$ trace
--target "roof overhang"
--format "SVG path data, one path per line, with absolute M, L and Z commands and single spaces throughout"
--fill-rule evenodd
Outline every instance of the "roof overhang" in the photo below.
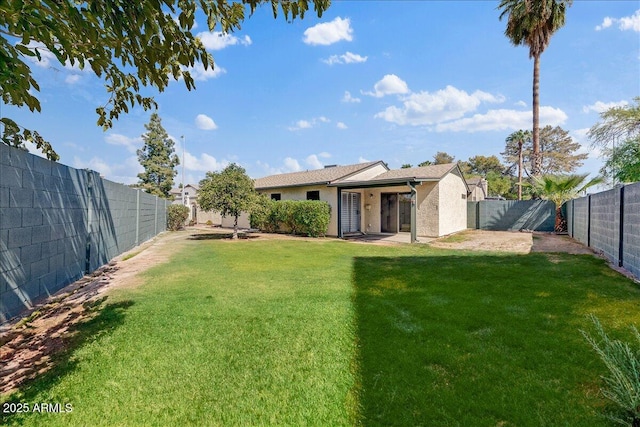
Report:
M 371 188 L 397 186 L 402 186 L 411 184 L 418 185 L 424 182 L 438 182 L 441 180 L 436 178 L 431 179 L 419 178 L 405 178 L 401 179 L 395 179 L 372 181 L 330 183 L 328 187 L 337 187 L 343 189 Z

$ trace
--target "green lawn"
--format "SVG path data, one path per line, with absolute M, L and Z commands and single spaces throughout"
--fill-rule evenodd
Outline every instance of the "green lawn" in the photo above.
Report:
M 1 401 L 72 404 L 73 412 L 61 414 L 19 414 L 1 420 L 10 425 L 84 426 L 91 425 L 199 426 L 214 425 L 336 425 L 588 426 L 609 425 L 600 415 L 606 405 L 597 392 L 604 368 L 578 331 L 589 328 L 588 313 L 595 313 L 616 337 L 629 337 L 627 325 L 640 322 L 640 292 L 633 283 L 607 268 L 603 261 L 587 256 L 531 254 L 522 256 L 437 250 L 422 246 L 374 246 L 337 241 L 253 240 L 238 241 L 201 240 L 187 242 L 174 256 L 171 262 L 148 271 L 145 286 L 112 294 L 101 306 L 95 318 L 82 326 L 71 350 L 60 358 L 58 368 Z

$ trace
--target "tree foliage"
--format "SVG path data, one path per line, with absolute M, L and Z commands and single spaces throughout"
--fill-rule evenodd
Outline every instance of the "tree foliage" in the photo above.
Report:
M 139 185 L 150 193 L 165 198 L 169 198 L 171 189 L 174 183 L 173 179 L 177 172 L 175 168 L 179 163 L 179 158 L 174 152 L 174 143 L 161 124 L 161 120 L 157 113 L 152 113 L 149 124 L 145 124 L 146 133 L 141 136 L 145 144 L 142 149 L 137 150 L 138 160 L 145 170 L 138 175 L 139 181 Z
M 441 152 L 439 151 L 433 156 L 434 160 L 433 164 L 437 165 L 440 164 L 444 164 L 453 163 L 455 159 L 455 157 L 445 152 Z
M 504 165 L 501 162 L 495 155 L 489 156 L 478 155 L 469 158 L 468 162 L 469 168 L 469 174 L 476 175 L 485 176 L 491 172 L 493 172 L 500 175 L 504 173 L 505 169 Z
M 156 106 L 154 99 L 140 93 L 142 87 L 151 86 L 162 92 L 172 80 L 182 79 L 188 91 L 196 87 L 188 69 L 200 63 L 207 69 L 214 66 L 213 59 L 200 40 L 190 31 L 194 30 L 196 11 L 205 14 L 209 30 L 220 29 L 224 34 L 239 29 L 247 12 L 251 14 L 262 4 L 270 4 L 275 18 L 280 13 L 288 20 L 303 18 L 311 2 L 318 17 L 330 6 L 330 0 L 295 0 L 289 1 L 267 0 L 156 0 L 149 1 L 101 0 L 87 2 L 76 0 L 42 1 L 20 0 L 0 1 L 0 96 L 5 104 L 28 108 L 33 112 L 42 110 L 36 94 L 40 88 L 29 67 L 29 61 L 41 61 L 44 53 L 51 54 L 63 65 L 90 68 L 95 75 L 104 79 L 108 100 L 96 109 L 98 125 L 107 130 L 119 116 L 138 104 L 146 110 Z M 25 141 L 33 141 L 50 159 L 59 159 L 52 146 L 35 131 L 24 129 L 8 117 L 3 117 L 2 143 L 21 147 Z
M 501 0 L 498 7 L 501 11 L 499 19 L 507 18 L 507 23 L 505 34 L 515 46 L 526 45 L 529 49 L 529 57 L 534 59 L 533 84 L 533 122 L 532 140 L 533 144 L 532 155 L 532 175 L 539 176 L 541 172 L 539 121 L 539 89 L 540 57 L 550 42 L 552 35 L 564 25 L 566 9 L 571 6 L 573 0 Z
M 592 146 L 602 147 L 603 156 L 606 160 L 601 172 L 605 176 L 610 177 L 619 182 L 633 182 L 640 181 L 640 96 L 633 99 L 635 104 L 611 108 L 600 114 L 601 120 L 590 129 L 588 135 L 592 142 Z
M 589 174 L 581 175 L 544 175 L 535 179 L 533 186 L 536 193 L 543 199 L 552 201 L 556 207 L 556 213 L 555 232 L 566 231 L 566 221 L 563 217 L 561 208 L 564 203 L 579 196 L 578 195 L 590 187 L 601 183 L 602 179 L 598 177 L 592 179 L 586 183 L 584 182 Z
M 588 157 L 588 153 L 579 153 L 581 145 L 570 136 L 569 132 L 559 127 L 545 126 L 540 133 L 540 150 L 539 154 L 540 170 L 543 175 L 549 175 L 568 174 L 573 172 L 582 165 L 582 161 Z M 533 155 L 533 143 L 530 132 L 521 130 L 513 133 L 505 139 L 505 151 L 501 153 L 507 164 L 512 165 L 517 165 L 519 160 L 518 156 L 521 145 L 523 166 L 525 171 L 532 171 Z
M 206 177 L 200 181 L 200 189 L 198 195 L 198 203 L 203 210 L 208 211 L 220 212 L 223 217 L 230 216 L 234 218 L 234 227 L 233 238 L 237 240 L 237 226 L 239 216 L 244 212 L 250 212 L 255 204 L 256 198 L 256 193 L 254 189 L 254 182 L 246 173 L 245 169 L 233 162 L 220 172 L 207 172 Z

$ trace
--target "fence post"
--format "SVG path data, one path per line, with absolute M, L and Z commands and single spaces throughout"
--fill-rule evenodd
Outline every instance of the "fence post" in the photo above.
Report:
M 136 192 L 137 197 L 136 200 L 136 233 L 135 246 L 139 246 L 139 227 L 140 207 L 140 189 L 137 189 Z
M 155 198 L 154 223 L 154 238 L 158 233 L 158 201 L 159 197 L 157 195 Z
M 588 201 L 587 222 L 587 246 L 591 248 L 591 195 L 588 195 Z
M 623 264 L 624 246 L 624 225 L 625 193 L 625 186 L 623 185 L 620 189 L 620 197 L 619 210 L 620 208 L 619 217 L 619 247 L 618 266 L 623 268 L 624 262 Z
M 89 169 L 85 169 L 85 173 L 87 178 L 87 196 L 85 201 L 87 205 L 87 217 L 86 229 L 85 252 L 85 264 L 84 273 L 87 274 L 91 273 L 91 236 L 92 232 L 93 210 L 93 175 Z

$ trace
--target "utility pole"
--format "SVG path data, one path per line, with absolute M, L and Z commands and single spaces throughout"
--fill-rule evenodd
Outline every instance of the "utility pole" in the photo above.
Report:
M 184 176 L 185 148 L 185 139 L 184 135 L 181 136 L 182 142 L 182 174 L 181 183 L 182 189 L 181 193 L 182 205 L 186 207 L 187 203 L 185 203 L 185 191 L 184 186 L 185 188 L 184 180 L 185 174 Z

